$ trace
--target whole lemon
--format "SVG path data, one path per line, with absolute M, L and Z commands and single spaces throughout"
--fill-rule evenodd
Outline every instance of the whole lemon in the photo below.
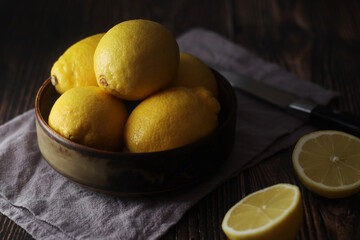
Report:
M 174 78 L 178 67 L 179 57 L 179 49 L 176 40 L 170 32 L 160 24 L 149 20 L 136 19 L 122 22 L 116 25 L 108 31 L 100 41 L 95 51 L 94 58 L 94 67 L 97 80 L 100 87 L 106 91 L 120 98 L 128 100 L 141 100 L 169 84 Z
M 53 106 L 49 115 L 48 122 L 51 128 L 64 137 L 78 143 L 99 149 L 116 151 L 120 149 L 122 144 L 123 130 L 128 114 L 124 105 L 120 99 L 118 99 L 103 91 L 99 87 L 91 86 L 84 87 L 76 87 L 67 91 L 59 97 Z
M 74 87 L 81 86 L 97 86 L 96 78 L 93 67 L 93 59 L 94 53 L 98 43 L 104 34 L 100 33 L 86 38 L 77 42 L 67 49 L 59 58 L 53 65 L 51 71 L 51 83 L 56 87 L 57 92 L 61 94 L 70 89 Z
M 218 91 L 217 84 L 215 77 L 213 73 L 207 65 L 200 59 L 195 56 L 188 53 L 180 52 L 180 60 L 177 75 L 172 85 L 172 86 L 195 87 L 201 86 L 204 87 L 210 91 L 216 96 L 218 95 Z
M 131 113 L 125 126 L 124 135 L 125 146 L 129 152 L 150 152 L 166 150 L 186 145 L 196 141 L 210 134 L 218 126 L 218 113 L 220 110 L 220 105 L 216 99 L 212 96 L 211 92 L 202 87 L 190 89 L 183 87 L 176 87 L 163 90 L 143 100 Z

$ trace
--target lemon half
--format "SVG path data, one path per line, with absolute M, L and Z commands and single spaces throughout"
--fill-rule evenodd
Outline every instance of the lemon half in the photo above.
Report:
M 298 233 L 301 226 L 303 215 L 301 196 L 299 189 L 297 186 L 289 184 L 277 184 L 250 194 L 233 206 L 226 214 L 223 220 L 222 228 L 225 233 L 230 239 L 263 240 L 293 240 Z
M 304 136 L 297 142 L 293 152 L 293 165 L 297 174 L 304 185 L 313 192 L 328 198 L 342 198 L 354 194 L 360 190 L 360 139 L 352 135 L 343 132 L 331 130 L 315 131 Z

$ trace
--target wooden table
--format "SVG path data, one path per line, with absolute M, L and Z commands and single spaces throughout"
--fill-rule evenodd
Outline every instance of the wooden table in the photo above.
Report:
M 104 31 L 123 20 L 137 18 L 145 18 L 160 22 L 173 32 L 175 36 L 195 27 L 203 27 L 214 31 L 232 40 L 268 61 L 276 63 L 285 69 L 298 75 L 305 80 L 339 92 L 340 96 L 334 107 L 360 115 L 360 1 L 332 1 L 326 0 L 312 1 L 286 0 L 270 1 L 256 0 L 196 1 L 190 0 L 166 1 L 133 0 L 113 1 L 54 1 L 36 0 L 32 1 L 2 1 L 0 7 L 2 11 L 1 19 L 0 112 L 0 125 L 33 107 L 36 93 L 41 84 L 49 75 L 52 64 L 68 46 L 89 35 Z M 247 194 L 275 183 L 284 182 L 294 183 L 301 187 L 305 214 L 304 222 L 297 239 L 340 239 L 349 240 L 360 239 L 360 193 L 345 199 L 329 200 L 311 193 L 302 186 L 295 175 L 291 163 L 291 153 L 292 149 L 288 149 L 241 173 L 217 188 L 189 210 L 178 224 L 170 229 L 163 239 L 227 239 L 221 229 L 221 222 L 224 215 L 229 208 Z M 30 235 L 5 216 L 0 214 L 0 239 L 31 239 Z

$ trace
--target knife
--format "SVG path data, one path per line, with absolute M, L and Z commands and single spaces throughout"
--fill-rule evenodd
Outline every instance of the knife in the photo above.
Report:
M 360 117 L 352 114 L 338 111 L 323 105 L 318 104 L 309 99 L 305 99 L 295 95 L 245 76 L 221 69 L 213 68 L 219 73 L 234 87 L 261 99 L 276 106 L 289 113 L 303 120 L 308 121 L 313 125 L 321 129 L 329 129 L 343 131 L 351 134 L 360 137 Z

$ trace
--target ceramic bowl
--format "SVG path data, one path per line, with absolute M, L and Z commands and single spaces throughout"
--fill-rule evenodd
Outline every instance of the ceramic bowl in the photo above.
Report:
M 182 188 L 206 179 L 217 171 L 227 159 L 233 147 L 235 132 L 236 110 L 236 101 L 234 92 L 227 80 L 215 71 L 213 71 L 217 80 L 219 92 L 219 101 L 221 105 L 221 111 L 219 115 L 219 126 L 212 134 L 194 143 L 175 149 L 157 152 L 145 153 L 127 153 L 106 151 L 93 148 L 72 142 L 58 134 L 50 128 L 47 122 L 49 113 L 53 104 L 59 96 L 49 78 L 45 81 L 38 91 L 35 102 L 37 139 L 39 148 L 43 157 L 53 169 L 70 180 L 88 189 L 99 192 L 127 196 L 135 196 L 146 195 L 170 191 Z

